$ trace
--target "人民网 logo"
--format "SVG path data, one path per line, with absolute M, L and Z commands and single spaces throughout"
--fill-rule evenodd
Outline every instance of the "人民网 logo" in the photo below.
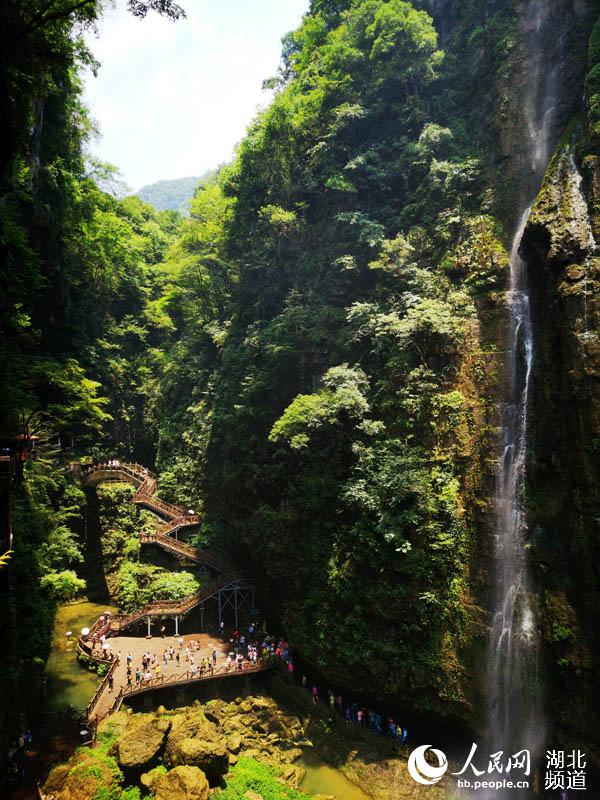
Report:
M 417 782 L 423 785 L 432 785 L 438 782 L 443 776 L 448 768 L 448 762 L 444 753 L 437 749 L 431 747 L 431 751 L 437 758 L 439 766 L 434 766 L 426 761 L 425 756 L 426 752 L 430 749 L 431 745 L 426 745 L 416 748 L 411 754 L 408 761 L 408 770 L 412 778 Z

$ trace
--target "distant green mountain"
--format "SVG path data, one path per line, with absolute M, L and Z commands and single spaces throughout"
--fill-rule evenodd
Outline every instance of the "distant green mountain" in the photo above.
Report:
M 206 181 L 213 172 L 208 172 L 201 176 L 192 176 L 169 180 L 161 180 L 141 188 L 136 194 L 139 198 L 153 206 L 158 210 L 174 210 L 186 215 L 189 213 L 189 204 L 199 183 Z

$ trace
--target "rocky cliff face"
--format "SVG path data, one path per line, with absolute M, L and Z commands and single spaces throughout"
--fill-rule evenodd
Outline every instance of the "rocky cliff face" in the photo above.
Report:
M 590 709 L 600 707 L 598 664 L 600 653 L 600 626 L 598 620 L 600 569 L 598 530 L 600 519 L 600 465 L 598 458 L 600 423 L 600 258 L 595 236 L 600 228 L 597 207 L 599 172 L 598 157 L 582 157 L 582 124 L 578 123 L 559 145 L 532 214 L 525 241 L 531 270 L 537 343 L 529 501 L 533 558 L 541 605 L 552 716 L 556 715 L 562 737 L 571 741 L 586 736 L 598 743 L 598 730 Z
M 551 734 L 565 745 L 585 744 L 586 748 L 598 748 L 598 730 L 591 709 L 600 707 L 599 683 L 600 629 L 597 617 L 600 572 L 599 568 L 600 472 L 598 458 L 600 419 L 600 306 L 599 295 L 600 262 L 598 245 L 600 172 L 594 116 L 597 107 L 594 76 L 598 25 L 589 50 L 586 44 L 599 4 L 567 1 L 554 3 L 548 37 L 547 61 L 561 71 L 552 135 L 557 144 L 525 232 L 523 250 L 528 264 L 535 337 L 535 358 L 530 419 L 530 457 L 527 497 L 532 565 L 538 592 L 539 614 L 543 632 L 543 669 L 544 691 Z M 507 111 L 496 120 L 501 130 L 498 170 L 506 163 L 507 187 L 514 186 L 520 172 L 518 88 L 527 77 L 527 52 L 519 46 L 513 66 L 517 90 L 508 92 Z M 518 5 L 519 14 L 525 12 L 524 4 Z
M 531 170 L 531 165 L 527 162 L 525 108 L 527 87 L 535 77 L 532 73 L 537 69 L 537 54 L 532 51 L 532 38 L 539 20 L 534 12 L 536 6 L 543 6 L 541 16 L 543 23 L 541 31 L 543 55 L 540 65 L 543 74 L 538 82 L 540 94 L 551 89 L 553 103 L 543 122 L 549 133 L 549 141 L 557 143 L 569 121 L 581 108 L 590 29 L 597 13 L 597 3 L 592 0 L 554 0 L 546 4 L 538 0 L 514 0 L 511 4 L 514 29 L 510 42 L 510 53 L 499 79 L 497 103 L 494 112 L 493 135 L 490 141 L 493 181 L 499 184 L 500 215 L 512 223 L 521 200 L 525 177 Z
M 580 743 L 597 751 L 599 744 L 596 721 L 590 709 L 600 707 L 598 664 L 600 660 L 600 626 L 597 616 L 600 580 L 598 528 L 600 521 L 600 294 L 600 170 L 598 125 L 600 73 L 599 25 L 587 47 L 600 4 L 591 0 L 554 0 L 545 10 L 542 91 L 552 87 L 553 105 L 544 122 L 549 128 L 549 167 L 529 220 L 522 246 L 527 259 L 535 330 L 535 359 L 530 418 L 530 456 L 527 497 L 532 568 L 537 589 L 543 641 L 541 678 L 551 736 L 570 746 Z M 535 1 L 506 3 L 504 23 L 512 16 L 512 33 L 506 33 L 506 62 L 498 72 L 493 117 L 487 145 L 497 216 L 504 221 L 507 239 L 525 197 L 532 189 L 526 178 L 531 169 L 524 144 L 527 89 L 537 62 L 530 48 Z M 451 44 L 462 26 L 469 28 L 472 12 L 469 3 L 450 4 L 437 0 L 430 7 L 443 40 Z M 491 529 L 489 507 L 478 514 L 479 555 L 472 577 L 475 587 L 479 578 L 480 603 L 485 606 L 492 549 L 484 533 Z M 489 304 L 478 309 L 483 330 L 495 337 L 499 353 L 502 349 L 503 314 Z M 484 445 L 478 475 L 480 496 L 485 496 L 495 449 L 492 436 Z M 498 31 L 502 18 L 498 3 L 487 3 L 487 13 L 494 14 Z M 489 367 L 490 375 L 502 375 L 500 357 Z M 494 391 L 493 380 L 485 392 Z

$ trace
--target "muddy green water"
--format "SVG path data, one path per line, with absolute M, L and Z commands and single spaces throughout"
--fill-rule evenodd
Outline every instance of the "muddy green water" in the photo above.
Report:
M 109 605 L 84 601 L 63 605 L 56 613 L 51 652 L 46 669 L 46 692 L 45 711 L 65 710 L 69 705 L 78 710 L 83 710 L 93 695 L 99 683 L 98 675 L 81 667 L 76 658 L 76 643 L 78 634 L 83 627 L 89 627 L 104 610 L 115 610 Z M 337 770 L 322 760 L 318 754 L 307 748 L 300 762 L 307 772 L 300 787 L 309 794 L 333 795 L 339 800 L 369 800 L 369 796 Z M 69 631 L 73 632 L 70 638 L 65 635 Z
M 83 627 L 89 627 L 104 610 L 111 610 L 111 606 L 103 605 L 82 601 L 61 606 L 56 613 L 51 652 L 46 669 L 46 697 L 45 706 L 47 711 L 65 710 L 69 705 L 79 710 L 83 710 L 91 699 L 99 683 L 98 675 L 81 667 L 76 658 L 76 648 L 77 636 Z M 71 630 L 73 636 L 69 639 L 65 634 Z
M 368 795 L 348 779 L 339 771 L 322 760 L 319 755 L 310 749 L 306 749 L 299 763 L 306 769 L 306 775 L 299 787 L 308 794 L 334 795 L 338 800 L 370 800 Z

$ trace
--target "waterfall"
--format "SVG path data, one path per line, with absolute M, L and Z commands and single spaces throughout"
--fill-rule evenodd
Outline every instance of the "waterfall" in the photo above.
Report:
M 539 640 L 529 581 L 526 551 L 527 528 L 524 504 L 527 453 L 529 400 L 534 359 L 534 341 L 526 265 L 520 253 L 520 245 L 533 203 L 541 185 L 555 139 L 556 112 L 561 84 L 562 44 L 560 39 L 549 45 L 553 34 L 548 27 L 552 0 L 529 0 L 524 15 L 522 31 L 527 68 L 526 81 L 522 99 L 524 130 L 524 167 L 520 190 L 519 217 L 515 228 L 510 254 L 509 317 L 506 345 L 504 388 L 501 410 L 501 450 L 496 481 L 494 534 L 495 544 L 495 588 L 487 676 L 487 738 L 493 753 L 503 749 L 508 755 L 526 747 L 535 755 L 542 747 L 544 738 L 543 721 L 536 689 L 536 665 Z
M 529 205 L 522 214 L 512 242 L 509 298 L 510 310 L 507 348 L 505 398 L 502 408 L 502 450 L 498 470 L 495 500 L 496 585 L 488 667 L 488 735 L 492 749 L 514 752 L 522 748 L 537 749 L 540 725 L 535 692 L 532 684 L 536 671 L 537 636 L 534 613 L 530 596 L 525 548 L 526 522 L 523 501 L 527 444 L 528 405 L 534 352 L 532 323 L 525 264 L 519 253 L 520 242 L 531 210 Z

